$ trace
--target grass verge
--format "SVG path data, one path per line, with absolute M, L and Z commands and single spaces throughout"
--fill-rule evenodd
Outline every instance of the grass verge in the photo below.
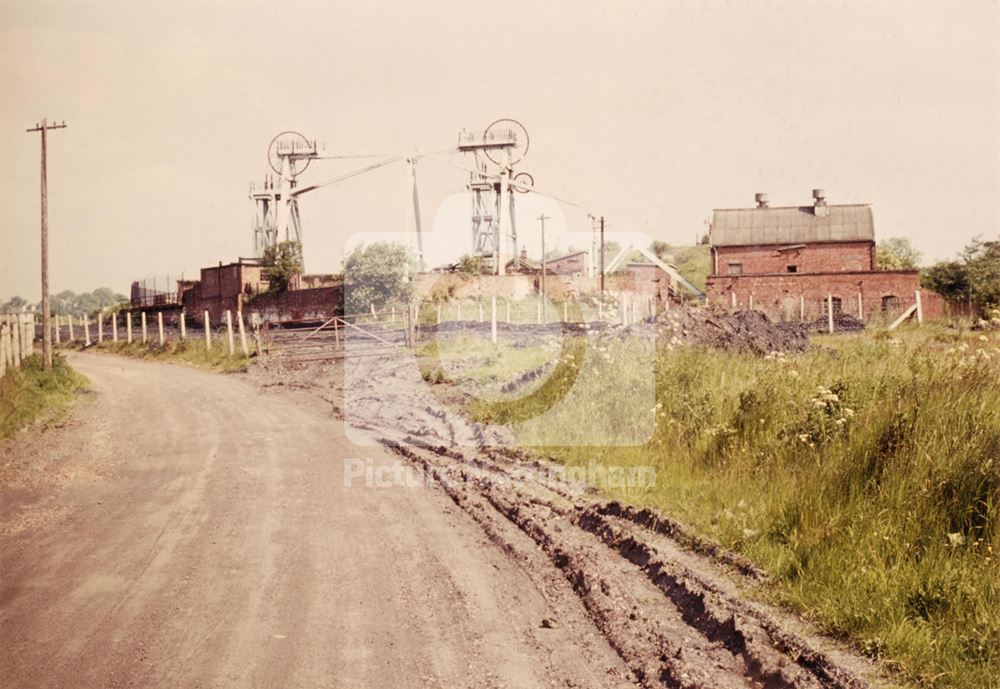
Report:
M 61 356 L 54 356 L 52 371 L 44 372 L 41 354 L 35 354 L 23 361 L 20 369 L 8 369 L 6 375 L 0 379 L 0 438 L 6 438 L 33 422 L 44 414 L 57 412 L 68 406 L 78 391 L 86 387 L 88 383 L 86 378 L 72 369 Z
M 165 361 L 226 373 L 245 371 L 252 358 L 244 355 L 238 349 L 234 355 L 230 356 L 227 347 L 222 343 L 215 344 L 209 349 L 202 341 L 187 341 L 167 341 L 162 347 L 157 343 L 149 342 L 144 344 L 135 340 L 131 343 L 106 341 L 87 348 L 94 351 L 107 352 L 139 359 Z
M 693 348 L 656 350 L 654 428 L 647 442 L 637 446 L 548 445 L 541 452 L 571 466 L 654 467 L 656 486 L 604 486 L 611 497 L 661 510 L 730 548 L 745 554 L 772 575 L 763 595 L 809 618 L 823 631 L 850 640 L 863 652 L 882 661 L 900 681 L 911 686 L 977 688 L 1000 687 L 1000 463 L 1000 333 L 958 333 L 928 328 L 899 333 L 820 338 L 821 348 L 799 355 L 758 357 Z M 630 342 L 609 343 L 595 363 L 606 366 L 603 377 L 584 376 L 574 384 L 588 390 L 589 404 L 559 405 L 559 414 L 547 414 L 547 429 L 514 424 L 519 440 L 532 445 L 547 437 L 560 437 L 632 403 Z M 468 411 L 482 420 L 504 423 L 516 417 L 517 398 L 513 395 L 506 405 L 471 403 Z M 538 388 L 525 404 L 556 410 L 558 399 L 538 401 L 538 395 L 566 396 L 565 387 Z M 485 368 L 507 371 L 504 352 L 485 358 Z M 535 360 L 519 352 L 521 363 Z

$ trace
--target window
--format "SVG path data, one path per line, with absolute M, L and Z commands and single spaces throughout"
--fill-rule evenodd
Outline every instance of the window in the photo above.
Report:
M 743 264 L 738 262 L 732 262 L 728 264 L 728 274 L 733 275 L 739 275 L 743 273 Z
M 842 301 L 840 297 L 832 297 L 831 301 L 832 303 L 832 311 L 835 316 L 840 315 L 842 311 Z
M 899 309 L 900 305 L 900 300 L 898 296 L 894 295 L 887 295 L 882 297 L 881 304 L 881 308 L 882 312 L 893 312 Z
M 797 273 L 797 266 L 795 265 L 787 265 L 785 270 L 789 273 Z

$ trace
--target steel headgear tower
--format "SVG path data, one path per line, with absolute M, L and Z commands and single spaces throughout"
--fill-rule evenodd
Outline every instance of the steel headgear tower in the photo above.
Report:
M 514 174 L 514 166 L 525 158 L 529 145 L 529 136 L 523 125 L 513 119 L 501 119 L 494 122 L 483 132 L 460 131 L 458 148 L 474 158 L 468 187 L 472 193 L 472 233 L 473 251 L 475 255 L 491 258 L 493 273 L 503 275 L 508 255 L 518 262 L 514 192 L 528 193 L 534 184 L 533 178 L 526 172 Z

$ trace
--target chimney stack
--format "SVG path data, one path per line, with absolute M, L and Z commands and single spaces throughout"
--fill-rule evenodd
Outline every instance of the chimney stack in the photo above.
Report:
M 812 190 L 812 194 L 814 201 L 814 214 L 818 217 L 826 217 L 829 213 L 829 209 L 827 205 L 825 190 L 817 188 Z
M 769 208 L 769 197 L 767 193 L 755 193 L 755 201 L 758 208 Z

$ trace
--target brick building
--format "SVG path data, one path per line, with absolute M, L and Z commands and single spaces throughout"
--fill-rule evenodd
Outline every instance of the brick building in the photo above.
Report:
M 268 322 L 322 321 L 342 312 L 342 283 L 335 275 L 303 275 L 292 278 L 288 290 L 279 294 L 268 294 L 269 284 L 265 268 L 255 259 L 240 259 L 235 262 L 202 268 L 198 281 L 178 281 L 178 302 L 174 313 L 164 316 L 171 321 L 176 321 L 182 308 L 195 323 L 202 323 L 206 310 L 212 323 L 222 323 L 227 310 L 235 316 L 241 313 Z
M 707 296 L 709 303 L 728 308 L 755 308 L 779 320 L 814 319 L 825 313 L 825 300 L 831 296 L 834 309 L 868 320 L 892 318 L 915 302 L 919 283 L 919 271 L 877 271 L 876 266 L 874 221 L 871 207 L 866 204 L 829 205 L 824 190 L 816 189 L 810 206 L 770 207 L 766 194 L 756 194 L 756 208 L 715 209 L 710 233 L 711 272 L 707 279 Z M 920 295 L 925 317 L 940 316 L 944 305 L 939 296 L 925 291 Z
M 590 266 L 589 253 L 586 251 L 577 251 L 572 253 L 546 260 L 547 271 L 559 275 L 568 275 L 576 277 L 585 277 L 590 275 Z

